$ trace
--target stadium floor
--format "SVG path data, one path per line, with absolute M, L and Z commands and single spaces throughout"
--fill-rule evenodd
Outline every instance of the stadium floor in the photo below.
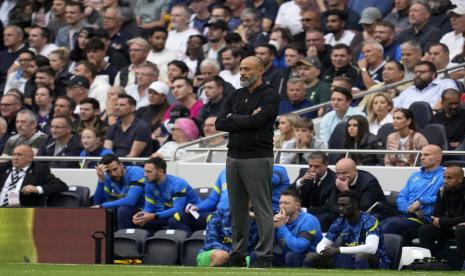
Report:
M 214 276 L 219 275 L 234 276 L 238 275 L 243 276 L 294 276 L 317 275 L 343 275 L 347 276 L 364 274 L 369 275 L 442 275 L 446 272 L 426 272 L 400 271 L 378 270 L 380 271 L 368 270 L 364 271 L 360 270 L 356 271 L 350 270 L 323 270 L 301 269 L 265 269 L 221 268 L 200 268 L 176 266 L 148 266 L 136 265 L 132 266 L 114 265 L 64 265 L 42 264 L 0 264 L 0 275 L 5 276 L 28 275 L 42 275 L 46 276 L 63 275 L 80 275 L 85 276 L 116 275 L 120 276 L 133 275 L 140 275 L 161 276 L 165 275 Z M 452 274 L 463 275 L 463 272 L 447 272 L 447 274 Z

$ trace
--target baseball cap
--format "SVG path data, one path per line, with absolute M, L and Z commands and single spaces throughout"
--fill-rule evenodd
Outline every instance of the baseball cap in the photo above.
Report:
M 148 89 L 151 90 L 155 91 L 157 94 L 166 95 L 168 94 L 169 90 L 169 89 L 168 85 L 161 81 L 156 81 L 151 83 Z
M 228 30 L 229 28 L 227 22 L 226 22 L 223 20 L 218 20 L 210 22 L 205 25 L 207 27 L 214 27 L 219 28 L 223 30 Z
M 175 105 L 170 111 L 170 116 L 169 123 L 174 123 L 176 119 L 184 117 L 188 117 L 190 116 L 190 112 L 188 108 L 185 107 L 180 105 Z
M 382 19 L 382 15 L 380 11 L 377 8 L 373 7 L 367 7 L 362 11 L 361 18 L 359 21 L 360 24 L 368 24 L 370 25 L 374 23 L 378 20 Z
M 75 86 L 79 86 L 83 87 L 87 89 L 91 88 L 90 87 L 89 81 L 84 77 L 80 76 L 73 76 L 73 77 L 69 79 L 66 83 L 67 87 Z
M 453 9 L 449 10 L 448 10 L 447 14 L 450 15 L 452 13 L 459 15 L 465 15 L 465 7 L 460 7 L 458 6 Z
M 322 69 L 322 65 L 318 58 L 316 57 L 307 57 L 303 59 L 302 59 L 297 62 L 297 65 L 301 65 L 312 66 L 316 68 L 321 70 Z

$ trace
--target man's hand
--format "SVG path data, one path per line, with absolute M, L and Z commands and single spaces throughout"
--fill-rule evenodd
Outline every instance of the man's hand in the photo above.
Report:
M 302 182 L 306 180 L 310 180 L 315 179 L 316 175 L 316 173 L 314 172 L 309 171 L 311 170 L 307 170 L 305 174 L 300 178 L 301 183 Z
M 27 195 L 35 193 L 37 194 L 38 192 L 38 190 L 36 186 L 30 184 L 25 186 L 21 189 L 21 193 L 24 193 L 22 194 Z
M 276 228 L 281 226 L 287 223 L 289 219 L 289 217 L 283 208 L 281 208 L 279 213 L 274 216 L 274 225 Z
M 349 189 L 349 179 L 344 180 L 344 181 L 339 179 L 338 177 L 335 182 L 336 186 L 340 192 L 348 191 Z
M 366 58 L 362 58 L 364 59 L 360 59 L 358 62 L 358 66 L 359 68 L 363 68 L 367 69 L 367 65 L 368 66 Z
M 259 106 L 258 108 L 253 111 L 252 116 L 256 115 L 256 113 L 257 115 L 259 111 L 260 113 L 261 109 Z
M 98 181 L 101 182 L 105 181 L 104 180 L 105 171 L 107 170 L 107 166 L 102 164 L 98 164 L 96 167 L 96 172 L 98 177 Z
M 414 214 L 416 210 L 420 208 L 421 206 L 420 200 L 419 202 L 418 200 L 414 202 L 409 206 L 408 211 L 408 213 Z
M 321 255 L 326 258 L 330 258 L 334 256 L 335 255 L 340 253 L 340 249 L 336 247 L 331 246 L 327 246 L 324 250 L 321 251 L 320 255 Z
M 439 218 L 437 217 L 431 216 L 433 226 L 438 227 L 436 228 L 440 228 L 441 227 L 439 223 Z
M 190 213 L 192 212 L 190 211 L 197 211 L 198 213 L 199 208 L 195 205 L 190 203 L 186 205 L 185 212 L 189 214 Z
M 318 56 L 318 52 L 316 46 L 312 45 L 313 46 L 309 46 L 307 52 L 307 56 L 312 57 L 316 57 Z
M 142 211 L 137 213 L 133 216 L 133 222 L 134 224 L 139 226 L 143 226 L 150 221 L 155 219 L 155 215 L 156 214 L 143 212 Z

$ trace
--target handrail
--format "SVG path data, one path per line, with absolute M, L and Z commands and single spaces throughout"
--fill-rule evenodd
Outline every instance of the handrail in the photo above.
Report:
M 227 132 L 221 132 L 217 133 L 207 137 L 204 137 L 178 145 L 173 151 L 170 157 L 170 160 L 175 161 L 176 161 L 176 155 L 177 151 L 183 148 L 189 147 L 189 146 L 201 143 L 201 142 L 213 139 L 219 137 L 229 135 L 229 133 Z

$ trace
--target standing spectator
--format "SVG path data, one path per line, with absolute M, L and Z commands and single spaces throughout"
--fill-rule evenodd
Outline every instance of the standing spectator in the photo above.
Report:
M 171 24 L 173 29 L 168 33 L 168 37 L 166 41 L 166 47 L 173 50 L 177 51 L 180 56 L 186 52 L 188 38 L 192 35 L 200 34 L 196 29 L 189 27 L 190 10 L 187 6 L 179 4 L 172 7 L 171 12 Z
M 150 149 L 150 127 L 143 121 L 135 116 L 136 106 L 137 104 L 134 98 L 128 95 L 120 94 L 118 97 L 117 103 L 115 109 L 115 114 L 119 119 L 117 123 L 111 126 L 107 132 L 105 139 L 104 146 L 106 148 L 114 151 L 117 156 L 124 157 L 135 157 L 148 156 Z
M 75 44 L 79 30 L 87 23 L 84 17 L 84 6 L 82 2 L 72 1 L 67 1 L 65 9 L 65 19 L 66 25 L 60 29 L 56 35 L 55 44 L 60 47 L 65 47 L 73 51 Z

